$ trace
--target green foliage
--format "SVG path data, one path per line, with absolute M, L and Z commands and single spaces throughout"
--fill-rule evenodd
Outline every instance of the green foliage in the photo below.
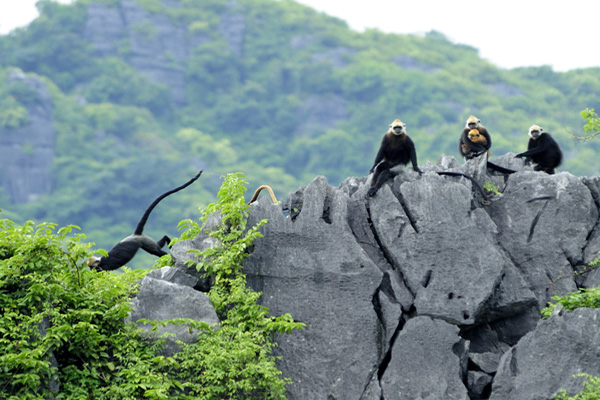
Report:
M 487 194 L 492 195 L 497 195 L 502 196 L 502 192 L 501 194 L 500 189 L 496 184 L 492 183 L 494 182 L 486 181 L 483 186 L 483 189 Z
M 45 223 L 36 226 L 30 221 L 20 227 L 5 219 L 0 221 L 0 304 L 3 312 L 0 318 L 0 390 L 6 399 L 38 399 L 52 397 L 66 399 L 246 399 L 250 398 L 285 399 L 285 386 L 290 381 L 281 377 L 272 354 L 274 333 L 288 333 L 305 325 L 293 321 L 289 313 L 273 318 L 267 308 L 256 303 L 261 294 L 247 288 L 241 264 L 254 240 L 262 235 L 257 231 L 266 221 L 246 230 L 246 222 L 249 209 L 243 198 L 244 188 L 239 174 L 230 174 L 219 191 L 219 202 L 208 206 L 204 212 L 205 220 L 220 216 L 220 224 L 210 235 L 220 242 L 219 246 L 199 254 L 203 270 L 215 277 L 209 296 L 221 319 L 220 326 L 212 331 L 206 323 L 184 319 L 158 322 L 142 320 L 155 328 L 168 323 L 189 325 L 189 329 L 203 331 L 197 343 L 186 345 L 171 358 L 160 354 L 164 340 L 151 341 L 133 324 L 125 324 L 124 319 L 131 311 L 130 299 L 137 291 L 137 282 L 146 272 L 125 270 L 122 274 L 90 271 L 85 264 L 91 244 L 82 244 L 83 234 L 73 234 L 74 225 L 56 230 L 56 224 Z M 188 237 L 201 229 L 197 224 L 183 222 L 191 227 L 182 237 Z M 164 265 L 168 257 L 163 257 L 157 264 Z
M 587 378 L 583 390 L 579 393 L 573 396 L 569 396 L 563 388 L 560 392 L 553 400 L 595 400 L 600 399 L 600 377 L 595 377 L 588 374 L 578 374 L 574 377 L 580 377 Z
M 37 6 L 40 11 L 40 17 L 31 23 L 26 30 L 22 30 L 13 38 L 13 42 L 0 47 L 0 64 L 17 66 L 26 71 L 34 71 L 41 75 L 48 76 L 63 89 L 71 89 L 79 82 L 94 76 L 95 62 L 91 52 L 92 48 L 81 35 L 87 13 L 84 4 L 76 3 L 72 5 L 66 5 L 47 0 L 37 2 Z
M 14 129 L 26 125 L 28 121 L 27 109 L 12 96 L 0 92 L 0 128 Z
M 581 289 L 576 292 L 563 296 L 553 296 L 552 299 L 555 302 L 550 304 L 545 308 L 541 310 L 542 316 L 545 318 L 549 318 L 556 307 L 560 305 L 567 310 L 573 310 L 580 307 L 591 308 L 600 308 L 600 286 L 590 288 L 585 288 Z M 600 267 L 600 255 L 582 270 L 582 271 L 567 275 L 562 276 L 556 279 L 553 283 L 563 278 L 583 274 Z
M 168 100 L 169 91 L 166 86 L 153 84 L 145 77 L 140 74 L 127 64 L 120 60 L 115 58 L 108 58 L 99 62 L 100 74 L 91 80 L 82 93 L 90 103 L 113 103 L 123 105 L 131 105 L 141 108 L 145 108 L 159 115 L 164 113 L 170 109 L 171 105 Z
M 131 310 L 129 300 L 136 290 L 136 282 L 144 273 L 128 272 L 118 275 L 88 271 L 84 261 L 88 255 L 90 245 L 81 243 L 84 234 L 71 235 L 74 225 L 56 230 L 56 224 L 47 223 L 35 225 L 29 221 L 21 227 L 5 219 L 0 221 L 0 302 L 3 313 L 0 319 L 0 391 L 10 399 L 35 399 L 52 397 L 60 387 L 61 399 L 87 398 L 102 399 L 127 398 L 143 395 L 145 386 L 159 387 L 160 377 L 148 368 L 155 364 L 154 348 L 139 337 L 137 329 L 125 325 L 123 320 Z
M 600 134 L 600 119 L 597 114 L 593 108 L 587 108 L 581 112 L 581 117 L 584 119 L 585 123 L 583 127 L 586 136 L 574 136 L 578 139 L 585 140 L 591 139 Z
M 203 227 L 192 221 L 182 221 L 181 226 L 186 228 L 180 239 L 194 238 L 203 229 L 207 229 L 209 221 L 219 220 L 218 226 L 208 233 L 219 244 L 202 252 L 195 250 L 196 256 L 201 260 L 195 268 L 213 277 L 214 283 L 208 294 L 211 301 L 221 319 L 220 329 L 200 337 L 197 343 L 185 346 L 183 352 L 176 357 L 180 364 L 181 374 L 187 382 L 186 387 L 189 394 L 208 399 L 245 399 L 250 398 L 285 399 L 285 386 L 290 380 L 281 377 L 271 353 L 273 346 L 273 334 L 278 333 L 289 333 L 294 329 L 303 328 L 305 324 L 294 322 L 290 314 L 274 317 L 270 315 L 269 309 L 257 303 L 261 294 L 247 287 L 241 263 L 249 255 L 248 250 L 254 240 L 262 236 L 259 231 L 265 220 L 248 229 L 246 225 L 249 208 L 244 199 L 245 188 L 241 173 L 227 175 L 218 194 L 218 201 L 206 207 L 202 215 Z

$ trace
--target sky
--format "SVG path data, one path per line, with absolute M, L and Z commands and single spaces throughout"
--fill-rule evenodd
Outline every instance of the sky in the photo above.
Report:
M 556 71 L 565 71 L 579 68 L 600 67 L 600 50 L 596 47 L 599 29 L 600 1 L 588 0 L 553 1 L 545 0 L 506 0 L 500 1 L 462 0 L 300 0 L 298 2 L 346 21 L 351 28 L 359 32 L 372 28 L 388 33 L 423 34 L 432 30 L 443 33 L 451 42 L 469 45 L 477 49 L 481 57 L 502 68 L 549 65 Z M 0 34 L 5 34 L 14 28 L 24 26 L 37 17 L 36 0 L 0 0 Z M 72 0 L 61 0 L 63 4 Z

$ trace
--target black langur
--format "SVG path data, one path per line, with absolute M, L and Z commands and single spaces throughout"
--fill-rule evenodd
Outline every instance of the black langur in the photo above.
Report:
M 183 189 L 190 185 L 200 177 L 202 170 L 197 175 L 184 184 L 161 195 L 153 201 L 151 205 L 147 208 L 139 222 L 133 234 L 125 238 L 118 243 L 108 252 L 108 256 L 97 257 L 93 256 L 88 259 L 88 266 L 93 269 L 102 270 L 114 270 L 123 266 L 133 259 L 139 248 L 158 257 L 168 254 L 161 248 L 170 242 L 170 238 L 165 235 L 158 242 L 143 234 L 143 230 L 149 216 L 154 207 L 162 200 L 166 197 Z
M 562 152 L 558 144 L 549 133 L 544 132 L 540 126 L 534 124 L 529 129 L 528 133 L 530 137 L 528 144 L 528 151 L 520 153 L 514 156 L 520 158 L 525 157 L 525 162 L 533 161 L 533 163 L 537 164 L 534 168 L 535 171 L 543 171 L 549 174 L 554 174 L 557 167 L 561 164 L 563 156 Z
M 261 185 L 261 186 L 257 188 L 253 195 L 251 199 L 247 204 L 249 205 L 257 200 L 260 192 L 265 189 L 269 192 L 271 198 L 274 204 L 278 204 L 279 203 L 271 187 L 267 185 Z
M 491 147 L 491 138 L 486 128 L 482 126 L 479 119 L 472 115 L 467 119 L 466 126 L 461 135 L 459 142 L 459 151 L 464 158 L 468 160 L 479 156 L 487 152 L 488 157 L 491 153 L 489 150 Z M 508 169 L 487 161 L 487 167 L 499 172 L 506 174 L 511 174 L 517 172 L 514 170 Z
M 414 170 L 420 174 L 422 173 L 417 164 L 417 159 L 415 147 L 413 142 L 406 132 L 406 125 L 397 118 L 389 125 L 389 129 L 383 137 L 380 148 L 376 156 L 374 164 L 369 173 L 374 173 L 372 179 L 371 186 L 367 193 L 368 196 L 373 196 L 392 175 L 391 169 L 399 165 L 407 165 L 410 160 Z
M 476 145 L 483 146 L 485 151 L 485 147 L 489 148 L 487 139 L 485 135 L 481 134 L 478 129 L 473 129 L 468 132 L 467 136 L 468 140 Z M 473 158 L 472 154 L 475 154 L 470 147 L 466 144 L 461 144 L 462 149 L 465 154 L 467 158 Z M 488 150 L 488 156 L 491 154 Z M 482 152 L 478 154 L 483 154 Z
M 462 132 L 459 142 L 459 153 L 466 159 L 471 159 L 487 152 L 488 152 L 492 145 L 491 138 L 486 128 L 480 123 L 480 119 L 472 115 L 467 120 L 464 130 Z

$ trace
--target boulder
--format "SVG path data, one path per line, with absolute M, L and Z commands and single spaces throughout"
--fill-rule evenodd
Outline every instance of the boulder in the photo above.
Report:
M 165 268 L 152 272 L 142 279 L 138 294 L 132 301 L 133 310 L 127 321 L 136 322 L 140 319 L 144 319 L 160 321 L 179 318 L 187 318 L 208 323 L 210 325 L 217 324 L 219 320 L 213 307 L 206 294 L 192 288 L 195 283 L 195 278 L 185 276 L 179 271 Z M 138 325 L 147 332 L 149 337 L 162 338 L 164 334 L 168 333 L 166 339 L 165 354 L 169 355 L 173 354 L 179 350 L 179 345 L 175 342 L 194 343 L 201 332 L 189 328 L 185 325 L 177 326 L 172 324 L 158 327 L 157 332 L 152 332 L 152 326 L 139 322 Z M 161 279 L 166 276 L 171 281 Z
M 600 377 L 600 349 L 597 345 L 600 341 L 600 309 L 579 308 L 573 311 L 564 311 L 540 322 L 534 330 L 526 335 L 503 356 L 493 382 L 491 399 L 544 400 L 552 398 L 563 388 L 572 396 L 582 390 L 585 379 L 574 375 L 584 373 Z

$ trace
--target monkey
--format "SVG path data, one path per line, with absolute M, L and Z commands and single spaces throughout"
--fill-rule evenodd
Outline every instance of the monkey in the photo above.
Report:
M 421 174 L 422 173 L 417 164 L 417 159 L 415 147 L 413 142 L 406 132 L 406 124 L 396 118 L 389 126 L 389 129 L 383 137 L 379 150 L 376 156 L 374 164 L 369 173 L 374 173 L 370 188 L 367 193 L 368 196 L 373 196 L 392 175 L 391 169 L 396 166 L 401 165 L 407 165 L 410 160 L 414 170 Z
M 102 270 L 114 270 L 123 266 L 133 259 L 135 255 L 140 248 L 153 255 L 160 257 L 167 254 L 162 248 L 170 242 L 170 238 L 166 235 L 157 241 L 143 234 L 144 227 L 151 212 L 158 203 L 166 197 L 183 189 L 190 185 L 199 178 L 203 171 L 200 171 L 197 175 L 184 184 L 161 195 L 152 202 L 150 206 L 146 209 L 133 234 L 125 238 L 118 243 L 108 252 L 108 256 L 97 257 L 93 256 L 88 259 L 88 265 L 91 269 Z
M 279 203 L 277 200 L 271 187 L 267 185 L 263 185 L 259 187 L 258 187 L 254 193 L 250 201 L 247 203 L 248 205 L 256 201 L 258 197 L 260 192 L 264 189 L 266 189 L 269 193 L 272 200 L 274 204 L 278 204 Z
M 551 175 L 555 173 L 555 169 L 561 164 L 563 156 L 562 152 L 558 144 L 549 133 L 543 131 L 543 128 L 534 124 L 529 129 L 528 134 L 530 138 L 528 144 L 528 151 L 517 154 L 515 157 L 520 158 L 525 157 L 526 162 L 532 161 L 537 164 L 534 168 L 535 171 L 543 171 Z
M 487 152 L 488 158 L 492 153 L 488 150 L 491 148 L 491 137 L 485 127 L 481 125 L 480 120 L 476 116 L 470 115 L 466 122 L 465 128 L 462 133 L 459 142 L 459 152 L 465 159 L 469 160 Z M 487 167 L 499 172 L 506 174 L 511 174 L 517 172 L 514 170 L 505 168 L 491 162 L 487 161 Z
M 491 148 L 492 143 L 491 138 L 486 128 L 481 124 L 480 119 L 472 115 L 467 120 L 464 130 L 462 132 L 459 142 L 459 152 L 464 158 L 468 160 L 485 153 Z M 475 130 L 478 132 L 473 132 Z

